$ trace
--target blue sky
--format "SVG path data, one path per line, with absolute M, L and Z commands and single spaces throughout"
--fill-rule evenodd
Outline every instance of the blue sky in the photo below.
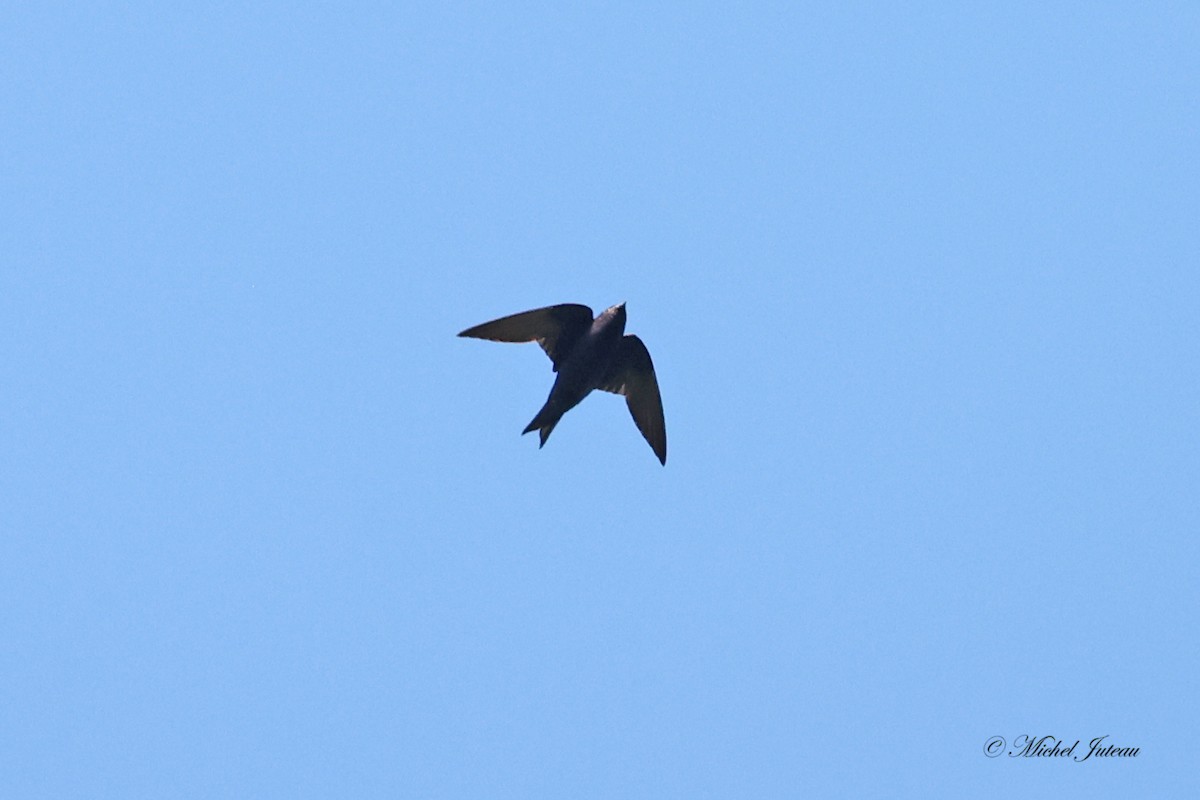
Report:
M 0 28 L 0 246 L 0 530 L 0 794 L 10 797 L 1179 797 L 1196 791 L 1200 379 L 1200 12 L 1194 4 L 709 4 L 445 4 L 166 6 L 162 4 L 30 4 L 5 10 Z M 664 396 L 670 456 L 661 468 L 615 396 L 595 396 L 567 415 L 543 450 L 521 433 L 554 378 L 539 348 L 457 339 L 457 331 L 498 316 L 565 301 L 601 308 L 621 301 L 653 356 Z M 984 756 L 985 741 L 1026 735 L 1137 746 L 1140 756 L 1084 762 Z

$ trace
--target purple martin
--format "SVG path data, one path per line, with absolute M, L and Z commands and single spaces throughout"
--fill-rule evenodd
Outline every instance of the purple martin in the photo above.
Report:
M 666 462 L 666 435 L 662 402 L 651 356 L 638 336 L 624 334 L 626 319 L 625 302 L 607 309 L 594 319 L 591 308 L 578 304 L 555 305 L 500 318 L 462 331 L 458 336 L 505 342 L 537 342 L 550 358 L 557 376 L 546 402 L 522 433 L 539 430 L 541 448 L 564 414 L 596 389 L 625 396 L 627 404 L 636 425 L 662 464 Z

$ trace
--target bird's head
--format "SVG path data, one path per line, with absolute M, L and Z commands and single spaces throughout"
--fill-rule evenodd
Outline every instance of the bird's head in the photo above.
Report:
M 600 327 L 617 331 L 618 336 L 622 335 L 624 331 L 626 322 L 626 314 L 625 303 L 623 302 L 610 307 L 600 314 L 596 322 Z

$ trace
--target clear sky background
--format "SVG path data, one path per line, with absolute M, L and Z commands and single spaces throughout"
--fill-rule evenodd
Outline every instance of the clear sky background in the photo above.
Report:
M 10 4 L 0 17 L 0 792 L 11 797 L 783 798 L 788 797 L 1182 797 L 1196 794 L 1200 495 L 1200 7 L 1193 2 L 943 4 Z M 456 339 L 457 331 L 498 316 L 565 301 L 602 308 L 621 301 L 655 361 L 665 403 L 670 458 L 661 468 L 617 397 L 597 394 L 566 416 L 544 449 L 519 433 L 544 401 L 554 375 L 538 347 Z M 987 739 L 1025 735 L 1139 746 L 1139 757 L 1082 762 L 985 756 Z

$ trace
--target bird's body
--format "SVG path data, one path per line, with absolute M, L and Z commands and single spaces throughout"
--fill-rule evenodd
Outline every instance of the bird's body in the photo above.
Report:
M 542 445 L 563 415 L 596 389 L 601 387 L 617 353 L 624 330 L 625 316 L 623 307 L 618 306 L 619 314 L 610 309 L 595 319 L 588 330 L 576 341 L 568 357 L 555 367 L 557 375 L 546 403 L 522 433 L 539 430 Z
M 623 303 L 607 309 L 593 320 L 591 308 L 574 304 L 552 306 L 501 318 L 463 331 L 459 336 L 510 342 L 538 341 L 551 359 L 557 376 L 546 403 L 522 433 L 538 430 L 542 447 L 563 415 L 596 389 L 624 395 L 635 422 L 661 462 L 665 464 L 666 454 L 665 426 L 659 389 L 649 353 L 638 337 L 624 335 L 626 312 Z

